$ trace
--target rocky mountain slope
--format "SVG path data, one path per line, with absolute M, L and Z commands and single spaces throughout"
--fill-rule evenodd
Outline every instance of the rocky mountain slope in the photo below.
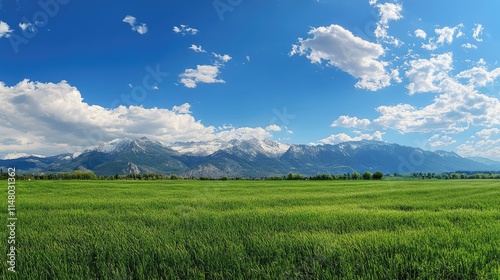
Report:
M 138 139 L 118 139 L 88 149 L 75 158 L 68 154 L 49 157 L 30 156 L 14 159 L 0 160 L 0 167 L 15 167 L 20 172 L 30 173 L 71 171 L 76 170 L 90 170 L 99 175 L 132 174 L 147 173 L 174 174 L 187 177 L 208 177 L 217 178 L 222 176 L 239 177 L 262 177 L 288 174 L 289 172 L 310 175 L 323 173 L 336 174 L 370 171 L 381 171 L 385 173 L 448 172 L 461 170 L 474 171 L 488 171 L 500 167 L 500 163 L 493 161 L 468 159 L 451 152 L 441 151 L 432 152 L 416 148 L 378 141 L 367 141 L 347 142 L 334 145 L 288 145 L 267 139 L 233 140 L 227 142 L 219 141 L 174 143 L 169 146 L 157 141 L 152 141 L 146 138 Z

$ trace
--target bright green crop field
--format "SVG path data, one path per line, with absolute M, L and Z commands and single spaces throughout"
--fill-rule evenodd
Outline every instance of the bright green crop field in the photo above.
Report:
M 5 216 L 1 232 L 4 251 L 0 275 L 1 279 L 500 279 L 500 180 L 416 180 L 409 181 L 17 181 L 16 186 L 16 274 L 7 270 L 8 235 L 7 218 L 7 181 L 0 205 Z

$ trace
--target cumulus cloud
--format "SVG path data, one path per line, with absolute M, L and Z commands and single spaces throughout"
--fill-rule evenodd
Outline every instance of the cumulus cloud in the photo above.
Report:
M 332 135 L 327 138 L 319 140 L 320 143 L 325 144 L 332 144 L 332 145 L 344 142 L 351 141 L 372 140 L 376 140 L 381 141 L 383 133 L 379 131 L 376 131 L 372 134 L 362 134 L 358 132 L 356 136 L 352 137 L 349 135 L 344 133 L 336 134 Z
M 425 31 L 421 29 L 418 29 L 414 31 L 415 36 L 419 38 L 421 38 L 425 40 L 427 36 L 427 35 Z
M 257 139 L 267 139 L 273 136 L 265 129 L 260 127 L 255 128 L 245 127 L 242 128 L 232 128 L 228 130 L 218 132 L 216 135 L 216 138 L 223 141 L 229 141 L 233 139 L 248 140 L 256 138 Z
M 430 38 L 427 44 L 422 44 L 422 48 L 431 51 L 435 50 L 439 47 L 444 45 L 445 43 L 449 45 L 450 43 L 451 45 L 454 39 L 455 33 L 456 31 L 457 33 L 457 38 L 462 36 L 464 34 L 459 30 L 464 26 L 463 24 L 459 24 L 458 26 L 452 27 L 446 26 L 442 28 L 437 28 L 434 30 L 437 36 L 439 37 L 435 38 L 435 37 Z
M 185 103 L 179 106 L 174 106 L 172 109 L 172 111 L 177 113 L 180 114 L 191 114 L 190 107 L 191 105 L 189 103 Z
M 44 83 L 25 80 L 13 86 L 8 86 L 0 82 L 0 102 L 3 108 L 0 112 L 0 119 L 2 123 L 0 127 L 0 153 L 21 152 L 31 154 L 40 154 L 49 155 L 78 152 L 102 142 L 124 137 L 137 138 L 144 136 L 167 143 L 182 141 L 205 141 L 217 139 L 235 139 L 239 137 L 248 138 L 254 135 L 261 138 L 270 137 L 269 133 L 263 128 L 232 128 L 226 131 L 217 132 L 213 126 L 205 126 L 191 115 L 190 104 L 186 103 L 179 106 L 174 106 L 172 110 L 159 108 L 146 108 L 139 106 L 122 106 L 112 109 L 86 103 L 78 89 L 70 85 L 65 81 L 58 83 Z
M 471 140 L 467 141 L 463 144 L 458 146 L 457 150 L 460 155 L 470 157 L 484 157 L 500 161 L 500 136 L 500 129 L 496 128 L 490 129 L 484 129 L 476 133 L 478 140 Z
M 488 72 L 483 64 L 461 72 L 455 76 L 451 75 L 453 61 L 451 53 L 434 55 L 429 59 L 417 59 L 409 62 L 410 69 L 405 73 L 410 81 L 408 87 L 411 94 L 418 92 L 433 92 L 437 94 L 431 103 L 422 107 L 417 107 L 410 104 L 400 104 L 389 106 L 379 106 L 375 110 L 381 115 L 373 120 L 361 119 L 355 117 L 341 116 L 332 124 L 333 126 L 366 128 L 384 130 L 395 130 L 401 133 L 427 133 L 431 132 L 458 133 L 467 130 L 471 127 L 492 127 L 500 125 L 500 100 L 496 97 L 481 93 L 478 89 L 496 80 L 500 75 L 500 67 Z M 437 139 L 431 139 L 434 146 L 450 144 L 455 140 L 444 137 Z
M 180 82 L 187 88 L 195 88 L 200 83 L 225 83 L 224 80 L 218 78 L 219 72 L 219 65 L 197 65 L 197 69 L 186 69 L 185 72 L 180 74 L 179 77 L 181 78 Z
M 476 135 L 485 140 L 489 139 L 493 136 L 500 135 L 500 129 L 498 128 L 494 128 L 490 129 L 484 129 L 476 133 Z
M 0 38 L 4 37 L 8 38 L 9 37 L 11 32 L 13 31 L 8 24 L 2 21 L 0 21 Z
M 136 24 L 137 20 L 134 16 L 128 15 L 123 19 L 123 22 L 128 23 L 131 27 L 132 30 L 142 35 L 148 32 L 148 29 L 146 23 Z
M 475 24 L 475 28 L 473 30 L 473 37 L 476 41 L 481 42 L 484 40 L 481 38 L 484 28 L 482 24 Z
M 35 28 L 33 24 L 31 23 L 19 23 L 19 29 L 20 27 L 22 31 L 30 30 L 28 31 L 34 32 Z
M 497 68 L 489 72 L 486 67 L 482 66 L 480 67 L 474 67 L 471 69 L 460 72 L 456 77 L 459 78 L 463 79 L 467 79 L 471 85 L 476 86 L 486 86 L 487 83 L 493 82 L 496 78 L 500 76 L 500 68 Z
M 332 127 L 336 127 L 355 128 L 365 128 L 371 124 L 370 120 L 366 119 L 358 119 L 357 117 L 341 116 L 331 124 Z
M 179 76 L 181 80 L 180 81 L 185 87 L 190 88 L 196 88 L 199 83 L 225 83 L 225 81 L 217 77 L 220 73 L 220 68 L 224 66 L 224 64 L 233 58 L 228 54 L 223 55 L 212 52 L 212 55 L 218 60 L 214 62 L 214 65 L 197 65 L 197 69 L 186 69 L 183 74 L 182 72 Z M 190 48 L 196 52 L 201 52 L 205 53 L 206 51 L 202 49 L 201 45 L 199 46 L 192 44 Z
M 446 53 L 438 55 L 434 55 L 429 59 L 420 59 L 409 61 L 410 69 L 405 73 L 410 82 L 407 87 L 410 94 L 422 92 L 437 92 L 441 91 L 438 83 L 448 76 L 448 72 L 452 69 L 453 58 L 452 57 L 452 53 Z
M 212 53 L 214 57 L 225 63 L 226 62 L 230 61 L 233 58 L 230 55 L 226 54 L 223 55 L 215 53 Z
M 275 124 L 271 125 L 270 125 L 266 127 L 266 131 L 271 131 L 278 132 L 282 130 L 281 127 Z
M 201 53 L 206 53 L 205 49 L 204 51 L 201 45 L 198 46 L 193 44 L 188 48 L 196 52 Z
M 432 147 L 437 147 L 448 146 L 453 144 L 456 143 L 456 140 L 455 140 L 451 137 L 447 135 L 444 135 L 436 134 L 434 135 L 428 139 L 429 145 Z
M 461 45 L 463 47 L 461 48 L 468 49 L 477 49 L 477 46 L 473 44 L 469 43 L 466 43 Z
M 355 85 L 356 88 L 366 89 L 375 91 L 390 85 L 391 75 L 384 69 L 388 63 L 378 60 L 384 53 L 384 48 L 379 44 L 366 41 L 361 38 L 355 36 L 349 31 L 338 25 L 332 24 L 333 25 L 313 28 L 307 33 L 312 37 L 305 39 L 299 38 L 297 45 L 293 45 L 292 51 L 288 54 L 291 56 L 296 55 L 305 55 L 311 62 L 320 64 L 325 60 L 329 66 L 336 67 L 348 73 L 359 80 Z
M 374 3 L 379 10 L 380 19 L 374 32 L 377 38 L 388 38 L 389 21 L 394 21 L 403 18 L 401 14 L 402 9 L 402 5 L 398 3 L 394 3 L 386 2 L 388 3 L 378 4 Z
M 176 33 L 179 33 L 183 35 L 196 35 L 199 31 L 198 29 L 189 27 L 190 26 L 186 25 L 181 24 L 180 26 L 174 26 L 172 30 Z
M 458 29 L 458 25 L 457 27 L 444 27 L 440 29 L 435 29 L 435 32 L 438 36 L 436 43 L 441 44 L 448 43 L 446 44 L 451 44 L 453 41 L 454 35 L 457 29 Z
M 467 130 L 471 126 L 492 126 L 500 124 L 500 100 L 478 92 L 469 86 L 462 85 L 452 78 L 447 78 L 441 82 L 440 87 L 444 92 L 434 98 L 433 103 L 422 108 L 418 108 L 408 104 L 399 104 L 395 106 L 380 106 L 376 110 L 382 115 L 371 122 L 382 129 L 391 129 L 396 130 L 402 133 L 415 132 L 431 132 L 435 131 L 460 132 Z

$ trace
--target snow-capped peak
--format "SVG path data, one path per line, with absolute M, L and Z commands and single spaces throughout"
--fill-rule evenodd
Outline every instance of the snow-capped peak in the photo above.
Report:
M 206 141 L 202 142 L 179 142 L 168 145 L 173 149 L 183 154 L 189 154 L 201 156 L 207 156 L 221 150 L 231 153 L 235 152 L 237 150 L 241 151 L 249 155 L 254 156 L 259 153 L 274 157 L 280 156 L 286 152 L 289 149 L 290 145 L 284 144 L 268 139 L 263 139 L 251 138 L 253 139 L 244 140 L 234 139 L 227 142 L 219 140 Z
M 290 147 L 290 145 L 281 143 L 279 142 L 268 139 L 263 139 L 265 140 L 258 140 L 261 148 L 268 154 L 276 156 L 280 156 L 284 154 Z
M 133 140 L 129 138 L 118 138 L 120 139 L 115 139 L 109 142 L 103 143 L 90 149 L 90 151 L 96 151 L 104 153 L 111 153 L 118 152 L 122 150 L 127 146 L 134 141 L 135 140 Z
M 5 160 L 9 160 L 23 158 L 31 157 L 31 156 L 40 158 L 44 158 L 47 156 L 33 154 L 21 153 L 13 152 L 15 153 L 10 153 L 6 155 L 1 159 Z

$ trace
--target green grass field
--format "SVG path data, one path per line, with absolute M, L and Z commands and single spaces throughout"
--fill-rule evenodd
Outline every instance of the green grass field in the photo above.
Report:
M 18 181 L 16 186 L 17 228 L 16 237 L 17 255 L 16 274 L 8 272 L 6 261 L 2 261 L 0 277 L 4 279 L 500 279 L 500 180 L 417 180 L 410 181 L 134 181 Z M 7 185 L 5 181 L 5 194 L 0 204 L 5 214 L 7 207 Z M 2 231 L 2 240 L 6 253 L 8 232 L 4 224 Z

